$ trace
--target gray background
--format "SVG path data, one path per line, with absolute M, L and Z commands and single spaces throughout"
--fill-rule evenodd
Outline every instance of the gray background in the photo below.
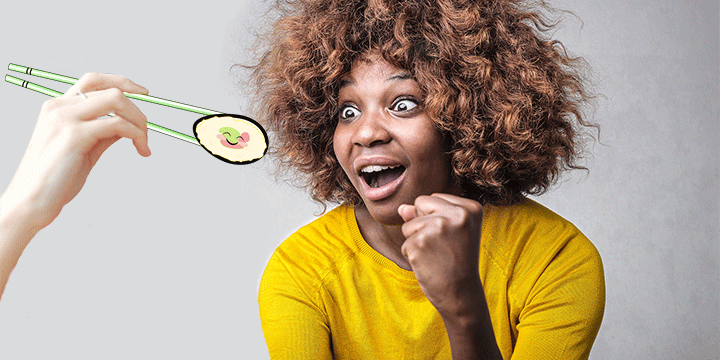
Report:
M 150 133 L 151 158 L 140 158 L 126 139 L 110 149 L 99 162 L 79 196 L 29 246 L 12 276 L 0 306 L 0 359 L 126 359 L 267 358 L 257 310 L 256 289 L 265 264 L 274 248 L 295 229 L 312 219 L 319 209 L 304 193 L 273 179 L 268 160 L 240 168 L 218 161 L 198 147 L 155 133 Z M 591 359 L 718 359 L 720 192 L 718 165 L 719 141 L 718 1 L 566 1 L 553 4 L 574 11 L 582 21 L 569 16 L 556 33 L 572 53 L 585 57 L 592 66 L 601 96 L 594 119 L 602 126 L 601 143 L 594 145 L 587 163 L 590 173 L 575 172 L 538 200 L 576 224 L 595 243 L 604 260 L 607 286 L 607 310 Z M 247 1 L 203 1 L 177 7 L 132 0 L 102 6 L 94 1 L 12 3 L 3 7 L 1 64 L 15 63 L 77 77 L 90 70 L 124 75 L 147 87 L 153 95 L 225 112 L 242 113 L 248 103 L 229 65 L 248 60 L 253 38 L 248 29 L 259 27 L 263 6 Z M 45 96 L 6 83 L 0 86 L 0 100 L 4 111 L 0 163 L 0 188 L 5 189 L 20 161 Z M 196 115 L 154 105 L 138 103 L 151 121 L 189 134 Z M 23 75 L 18 76 L 65 92 L 68 86 Z

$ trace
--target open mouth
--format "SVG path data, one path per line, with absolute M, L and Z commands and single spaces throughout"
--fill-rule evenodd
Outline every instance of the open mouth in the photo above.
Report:
M 401 165 L 391 166 L 387 166 L 371 165 L 360 170 L 360 175 L 367 185 L 372 188 L 379 188 L 392 182 L 401 176 L 405 169 L 405 167 Z

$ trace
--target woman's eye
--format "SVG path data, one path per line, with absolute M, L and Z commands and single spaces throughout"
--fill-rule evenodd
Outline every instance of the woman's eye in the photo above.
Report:
M 355 117 L 359 115 L 360 114 L 358 110 L 354 108 L 349 106 L 346 106 L 341 108 L 340 113 L 340 118 L 343 119 L 347 119 Z
M 401 112 L 408 112 L 412 110 L 418 106 L 418 104 L 413 100 L 405 99 L 399 101 L 395 103 L 391 109 L 391 110 Z

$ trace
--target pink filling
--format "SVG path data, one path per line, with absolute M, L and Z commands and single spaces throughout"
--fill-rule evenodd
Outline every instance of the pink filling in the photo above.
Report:
M 217 135 L 217 138 L 220 139 L 220 143 L 224 146 L 228 148 L 237 149 L 241 149 L 247 146 L 247 142 L 249 141 L 249 135 L 247 132 L 243 132 L 245 133 L 242 133 L 239 139 L 237 144 L 230 144 L 226 139 L 224 135 L 220 134 Z

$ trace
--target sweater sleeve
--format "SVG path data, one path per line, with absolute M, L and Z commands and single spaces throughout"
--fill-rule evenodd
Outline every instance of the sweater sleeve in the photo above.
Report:
M 587 359 L 601 323 L 604 311 L 605 297 L 605 289 L 603 269 L 600 256 L 595 247 L 583 235 L 569 241 L 552 259 L 535 283 L 526 300 L 526 304 L 519 317 L 517 326 L 518 334 L 517 341 L 511 359 Z
M 261 322 L 265 339 L 267 344 L 271 359 L 299 359 L 328 360 L 332 359 L 331 340 L 327 318 L 312 298 L 312 292 L 300 287 L 296 278 L 299 273 L 289 271 L 281 256 L 276 252 L 270 260 L 262 277 L 259 290 L 259 306 Z

